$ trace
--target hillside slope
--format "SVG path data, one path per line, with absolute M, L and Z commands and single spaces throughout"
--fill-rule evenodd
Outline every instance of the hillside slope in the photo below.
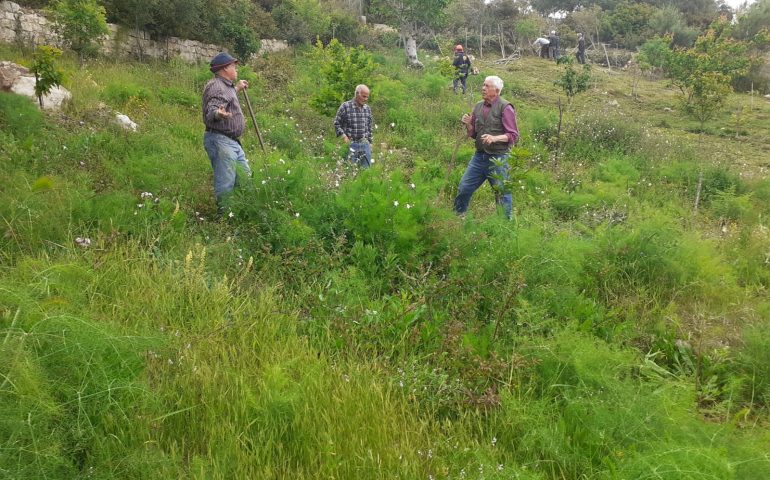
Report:
M 94 62 L 80 69 L 72 58 L 64 61 L 73 101 L 61 114 L 43 115 L 26 99 L 0 93 L 0 196 L 2 274 L 0 281 L 0 471 L 5 478 L 524 479 L 769 479 L 767 414 L 770 403 L 770 262 L 768 152 L 770 102 L 736 95 L 703 135 L 679 111 L 676 94 L 663 80 L 640 79 L 634 93 L 629 73 L 594 70 L 593 86 L 567 110 L 558 140 L 555 79 L 561 68 L 540 59 L 524 59 L 503 69 L 481 60 L 481 77 L 471 77 L 472 97 L 454 96 L 437 63 L 420 72 L 407 71 L 389 53 L 376 53 L 371 102 L 377 124 L 374 168 L 359 173 L 341 160 L 346 150 L 333 136 L 330 119 L 307 106 L 322 79 L 311 56 L 271 56 L 239 73 L 252 81 L 251 100 L 271 153 L 263 155 L 252 132 L 243 139 L 255 176 L 245 180 L 225 218 L 216 217 L 208 161 L 202 146 L 199 95 L 210 75 L 204 66 Z M 461 138 L 460 117 L 479 98 L 478 89 L 485 74 L 500 74 L 505 81 L 503 96 L 516 104 L 523 138 L 514 153 L 514 221 L 495 212 L 493 192 L 485 185 L 474 196 L 469 215 L 461 220 L 451 213 L 451 201 L 474 146 Z M 111 123 L 113 110 L 127 114 L 141 126 L 132 134 Z M 29 64 L 26 53 L 3 46 L 0 57 Z

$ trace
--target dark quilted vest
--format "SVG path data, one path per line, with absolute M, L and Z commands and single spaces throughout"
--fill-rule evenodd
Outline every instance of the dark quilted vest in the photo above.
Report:
M 473 114 L 475 119 L 476 147 L 477 151 L 482 151 L 489 154 L 507 154 L 510 150 L 510 146 L 508 142 L 496 142 L 485 146 L 481 140 L 482 135 L 487 134 L 495 136 L 505 134 L 502 122 L 502 111 L 511 103 L 500 97 L 492 106 L 486 118 L 482 115 L 484 101 L 477 103 L 473 110 Z

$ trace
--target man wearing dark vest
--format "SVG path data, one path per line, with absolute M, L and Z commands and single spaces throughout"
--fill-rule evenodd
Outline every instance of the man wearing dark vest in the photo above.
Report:
M 495 191 L 498 204 L 503 207 L 506 217 L 510 220 L 512 213 L 512 194 L 503 186 L 503 181 L 508 179 L 508 165 L 507 161 L 511 148 L 519 138 L 516 115 L 513 105 L 500 96 L 503 86 L 503 80 L 497 76 L 488 76 L 482 86 L 482 101 L 476 104 L 471 115 L 464 114 L 461 121 L 465 125 L 469 137 L 475 139 L 476 151 L 466 169 L 460 182 L 454 204 L 454 211 L 459 215 L 466 213 L 472 194 L 487 180 Z
M 467 78 L 470 72 L 471 66 L 471 61 L 464 51 L 462 45 L 458 44 L 455 48 L 455 57 L 453 62 L 453 66 L 455 70 L 455 77 L 453 80 L 453 90 L 456 95 L 459 84 L 462 88 L 462 93 L 465 94 L 467 87 Z

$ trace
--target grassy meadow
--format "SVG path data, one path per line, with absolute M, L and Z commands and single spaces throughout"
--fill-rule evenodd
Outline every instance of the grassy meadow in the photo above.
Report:
M 240 69 L 270 153 L 263 155 L 252 129 L 243 139 L 255 176 L 243 180 L 225 218 L 216 217 L 209 161 L 203 149 L 199 94 L 211 75 L 204 64 L 91 62 L 81 68 L 73 56 L 61 61 L 74 100 L 61 112 L 42 114 L 30 100 L 0 92 L 0 477 L 12 479 L 565 479 L 770 479 L 770 177 L 770 101 L 759 95 L 733 94 L 725 110 L 702 131 L 682 113 L 676 91 L 662 79 L 594 68 L 591 88 L 568 107 L 557 136 L 559 90 L 552 84 L 563 67 L 532 57 L 504 66 L 480 59 L 481 75 L 469 78 L 472 95 L 456 96 L 437 62 L 429 60 L 423 73 L 405 70 L 398 52 L 376 53 L 370 103 L 376 119 L 373 169 L 358 172 L 344 163 L 345 147 L 333 135 L 332 118 L 312 111 L 307 102 L 321 82 L 313 57 L 300 53 L 267 57 Z M 493 191 L 485 185 L 474 195 L 468 215 L 461 220 L 450 211 L 457 184 L 475 147 L 463 140 L 459 119 L 478 99 L 485 74 L 504 78 L 503 97 L 516 104 L 522 136 L 513 154 L 514 220 L 495 211 Z M 31 53 L 0 45 L 1 58 L 30 65 Z M 138 133 L 125 132 L 112 121 L 116 111 L 139 123 Z

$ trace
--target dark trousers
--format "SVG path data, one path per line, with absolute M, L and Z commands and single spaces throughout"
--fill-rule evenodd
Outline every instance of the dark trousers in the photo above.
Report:
M 457 93 L 458 85 L 458 84 L 461 85 L 462 89 L 462 93 L 464 94 L 466 93 L 467 85 L 467 75 L 461 75 L 454 78 L 453 83 L 453 89 L 454 93 Z
M 585 52 L 583 51 L 577 51 L 576 53 L 576 57 L 579 64 L 585 64 Z

